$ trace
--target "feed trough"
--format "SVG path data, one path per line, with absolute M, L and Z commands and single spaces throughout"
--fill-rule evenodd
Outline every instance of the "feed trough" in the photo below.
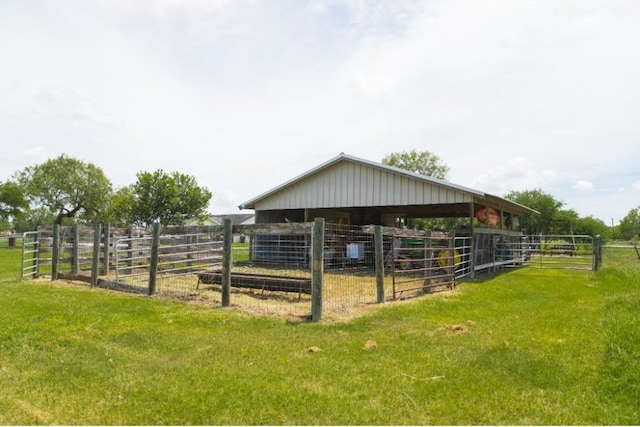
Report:
M 311 294 L 311 278 L 306 278 L 248 273 L 231 272 L 231 286 L 236 287 L 258 289 L 265 291 L 294 292 L 298 293 Z M 198 288 L 200 283 L 209 284 L 222 284 L 222 270 L 210 270 L 198 273 Z

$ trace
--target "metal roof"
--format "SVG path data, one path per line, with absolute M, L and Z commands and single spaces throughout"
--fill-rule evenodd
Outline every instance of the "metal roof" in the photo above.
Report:
M 534 210 L 506 199 L 452 183 L 448 181 L 422 175 L 402 169 L 363 159 L 342 153 L 337 156 L 294 178 L 245 202 L 238 207 L 241 209 L 255 209 L 255 206 L 260 203 L 317 174 L 341 162 L 347 162 L 367 166 L 388 173 L 406 178 L 413 181 L 447 189 L 462 193 L 470 197 L 475 201 L 482 202 L 493 206 L 498 205 L 506 208 L 529 213 L 537 213 Z

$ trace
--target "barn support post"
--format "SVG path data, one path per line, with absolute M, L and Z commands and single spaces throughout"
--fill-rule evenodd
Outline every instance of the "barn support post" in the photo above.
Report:
M 230 304 L 231 273 L 232 255 L 232 220 L 229 218 L 225 218 L 223 222 L 223 250 L 222 273 L 222 306 L 227 308 Z
M 110 240 L 111 232 L 111 228 L 110 224 L 105 224 L 103 227 L 104 242 L 103 251 L 103 255 L 104 263 L 102 271 L 102 275 L 109 275 L 110 263 L 111 244 Z
M 312 322 L 319 322 L 322 317 L 323 293 L 324 250 L 324 233 L 325 223 L 324 218 L 315 218 L 313 226 L 311 248 L 312 246 L 312 308 Z
M 71 273 L 76 276 L 79 272 L 79 236 L 80 236 L 78 223 L 72 226 L 72 232 L 73 240 L 72 244 L 71 265 Z
M 98 283 L 98 278 L 100 258 L 100 245 L 102 229 L 101 224 L 95 224 L 94 226 L 93 245 L 91 269 L 91 273 L 90 286 L 96 286 Z
M 148 294 L 149 296 L 154 294 L 156 290 L 157 278 L 159 256 L 160 244 L 160 223 L 156 222 L 153 225 L 153 233 L 151 251 Z
M 384 272 L 384 258 L 383 239 L 382 226 L 378 225 L 374 229 L 374 243 L 375 251 L 374 249 L 376 278 L 377 298 L 377 303 L 385 303 Z
M 52 261 L 51 280 L 58 280 L 58 272 L 60 256 L 60 224 L 54 224 L 53 229 L 52 255 Z

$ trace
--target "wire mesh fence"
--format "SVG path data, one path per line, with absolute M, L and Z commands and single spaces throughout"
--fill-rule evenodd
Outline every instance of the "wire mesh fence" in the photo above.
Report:
M 256 314 L 306 318 L 312 316 L 318 302 L 313 289 L 320 289 L 320 304 L 323 318 L 347 317 L 364 307 L 381 302 L 415 297 L 436 291 L 453 289 L 457 280 L 483 270 L 517 266 L 556 268 L 591 268 L 594 242 L 583 236 L 526 236 L 498 232 L 482 231 L 470 236 L 375 226 L 356 226 L 322 223 L 322 234 L 317 234 L 317 223 L 286 223 L 242 226 L 157 227 L 153 230 L 129 228 L 92 227 L 44 228 L 36 234 L 23 236 L 23 274 L 28 277 L 46 274 L 85 281 L 91 285 L 218 307 L 227 305 Z

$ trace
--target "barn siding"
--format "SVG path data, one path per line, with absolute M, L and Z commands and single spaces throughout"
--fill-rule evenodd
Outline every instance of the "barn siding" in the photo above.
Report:
M 394 206 L 461 203 L 472 201 L 472 196 L 460 190 L 447 188 L 439 184 L 412 178 L 367 165 L 349 162 L 339 162 L 283 189 L 255 204 L 255 210 L 332 208 L 339 207 Z

